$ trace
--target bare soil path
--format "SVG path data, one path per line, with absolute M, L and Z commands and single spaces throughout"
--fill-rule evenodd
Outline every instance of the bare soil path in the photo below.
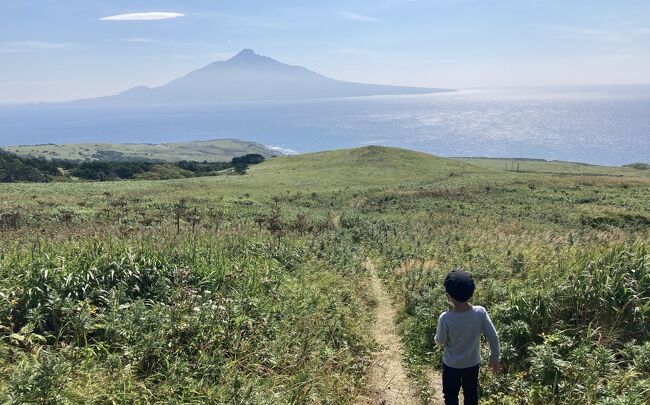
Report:
M 430 369 L 427 373 L 427 375 L 433 395 L 431 399 L 431 404 L 440 405 L 444 405 L 444 398 L 442 392 L 442 375 L 437 371 Z M 459 397 L 460 404 L 463 402 L 462 391 Z
M 367 376 L 369 387 L 368 394 L 357 400 L 357 405 L 367 404 L 404 405 L 419 404 L 420 400 L 416 391 L 411 384 L 402 363 L 403 355 L 403 347 L 395 328 L 395 322 L 396 312 L 388 295 L 385 290 L 372 262 L 368 261 L 366 265 L 371 275 L 371 286 L 377 303 L 376 310 L 376 320 L 374 336 L 380 347 L 379 351 L 375 353 L 375 358 Z M 440 403 L 434 399 L 435 404 Z

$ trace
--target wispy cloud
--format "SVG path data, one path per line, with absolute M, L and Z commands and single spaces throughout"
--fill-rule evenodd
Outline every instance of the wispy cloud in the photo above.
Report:
M 159 20 L 172 19 L 181 17 L 185 16 L 185 14 L 173 12 L 144 12 L 142 13 L 133 13 L 108 16 L 100 18 L 100 20 L 105 21 L 146 21 Z
M 59 51 L 76 49 L 80 48 L 78 44 L 70 43 L 59 43 L 43 41 L 36 41 L 31 40 L 27 41 L 7 42 L 0 42 L 0 53 L 26 53 L 42 51 Z
M 376 18 L 369 16 L 351 12 L 347 11 L 339 11 L 339 15 L 343 18 L 349 20 L 365 22 L 373 22 L 375 23 L 380 21 Z

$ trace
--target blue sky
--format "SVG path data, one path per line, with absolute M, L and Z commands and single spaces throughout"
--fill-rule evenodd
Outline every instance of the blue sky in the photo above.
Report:
M 129 0 L 0 0 L 0 102 L 51 101 L 110 94 L 138 85 L 159 85 L 210 62 L 228 58 L 245 47 L 287 63 L 298 64 L 338 79 L 380 83 L 460 88 L 584 84 L 650 83 L 650 0 L 374 0 L 313 2 L 294 0 L 247 0 L 229 1 L 211 0 L 161 1 Z

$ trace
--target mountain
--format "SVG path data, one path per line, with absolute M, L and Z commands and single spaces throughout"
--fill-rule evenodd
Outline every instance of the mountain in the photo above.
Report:
M 189 103 L 196 103 L 220 101 L 327 98 L 383 95 L 425 94 L 450 90 L 427 88 L 395 86 L 345 82 L 326 77 L 303 67 L 284 64 L 268 57 L 262 56 L 249 49 L 245 49 L 230 59 L 212 63 L 159 87 L 151 88 L 144 86 L 135 87 L 116 95 L 112 96 L 77 101 L 73 103 L 126 104 Z
M 278 151 L 272 150 L 259 143 L 229 139 L 158 144 L 142 143 L 112 144 L 106 143 L 56 144 L 9 146 L 0 149 L 24 157 L 86 161 L 139 161 L 148 160 L 174 162 L 183 160 L 196 161 L 208 161 L 212 162 L 229 161 L 234 157 L 254 153 L 261 154 L 266 157 L 282 154 Z

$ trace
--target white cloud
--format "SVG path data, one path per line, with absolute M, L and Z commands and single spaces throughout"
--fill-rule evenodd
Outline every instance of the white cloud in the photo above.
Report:
M 181 17 L 186 16 L 182 13 L 170 12 L 144 12 L 142 13 L 137 13 L 123 14 L 103 17 L 99 20 L 106 21 L 144 21 L 159 20 L 172 19 Z
M 0 42 L 0 53 L 25 53 L 41 51 L 47 51 L 68 50 L 80 48 L 78 44 L 70 43 L 58 43 L 43 41 L 36 41 L 31 40 L 27 41 L 7 42 Z
M 340 11 L 339 14 L 342 18 L 349 20 L 367 22 L 379 22 L 379 20 L 373 17 L 359 14 L 347 11 Z

